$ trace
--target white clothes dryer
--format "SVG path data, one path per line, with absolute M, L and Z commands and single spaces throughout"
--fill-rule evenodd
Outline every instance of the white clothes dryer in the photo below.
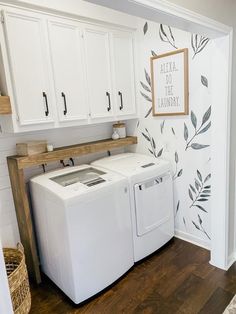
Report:
M 97 166 L 117 172 L 127 177 L 129 181 L 130 192 L 131 196 L 131 209 L 133 232 L 134 254 L 134 261 L 136 262 L 149 255 L 169 241 L 174 235 L 174 220 L 173 197 L 173 185 L 171 173 L 171 166 L 169 162 L 161 159 L 158 159 L 145 155 L 133 153 L 125 153 L 103 158 L 92 163 L 93 166 Z
M 61 290 L 77 304 L 99 292 L 119 278 L 134 264 L 129 192 L 127 179 L 117 173 L 87 165 L 83 165 L 46 173 L 30 180 L 31 195 L 42 270 Z

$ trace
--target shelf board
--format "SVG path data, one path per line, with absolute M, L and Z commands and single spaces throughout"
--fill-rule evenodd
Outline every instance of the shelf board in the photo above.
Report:
M 14 159 L 17 163 L 18 169 L 22 169 L 27 168 L 34 166 L 65 159 L 67 158 L 94 153 L 98 152 L 105 151 L 130 145 L 137 144 L 137 137 L 132 136 L 128 136 L 128 137 L 116 140 L 108 139 L 80 144 L 69 146 L 62 147 L 54 149 L 54 151 L 28 156 L 10 156 L 6 158 L 9 160 Z
M 0 96 L 0 115 L 12 114 L 11 105 L 9 96 Z

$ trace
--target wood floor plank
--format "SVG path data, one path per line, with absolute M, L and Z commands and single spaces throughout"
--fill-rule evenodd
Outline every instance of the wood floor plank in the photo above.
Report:
M 208 257 L 205 262 L 201 264 L 197 267 L 196 268 L 193 273 L 197 276 L 203 279 L 205 279 L 209 274 L 210 276 L 210 273 L 214 271 L 215 267 L 214 267 L 208 263 L 209 259 Z
M 236 263 L 234 263 L 225 274 L 225 276 L 224 280 L 221 280 L 219 284 L 219 286 L 225 290 L 234 294 L 236 294 Z
M 172 295 L 175 290 L 185 281 L 194 269 L 195 265 L 188 265 L 183 269 L 173 268 L 172 270 L 166 273 L 166 275 L 161 278 L 157 285 L 157 288 L 159 292 L 159 294 L 166 298 Z
M 228 272 L 226 272 L 209 265 L 209 252 L 203 249 L 181 240 L 175 239 L 153 255 L 137 264 L 129 272 L 113 285 L 98 295 L 80 305 L 75 305 L 48 279 L 44 275 L 42 284 L 37 286 L 33 283 L 31 287 L 32 295 L 32 305 L 31 314 L 123 314 L 195 314 L 199 313 L 204 314 L 215 314 L 220 313 L 219 309 L 223 311 L 233 296 L 236 291 L 236 264 L 231 267 Z
M 211 297 L 207 302 L 202 308 L 199 312 L 199 314 L 207 314 L 211 313 L 218 314 L 222 314 L 224 310 L 231 300 L 233 296 L 234 295 L 226 291 L 221 288 L 217 288 Z
M 186 298 L 186 299 L 182 306 L 180 307 L 181 313 L 192 314 L 198 313 L 204 304 L 207 302 L 214 292 L 220 281 L 223 280 L 225 273 L 226 272 L 216 268 L 203 280 L 201 280 L 201 284 L 195 287 L 195 291 L 194 294 L 192 294 L 190 298 Z
M 175 313 L 176 307 L 172 304 L 165 301 L 162 296 L 161 296 L 154 290 L 145 300 L 136 307 L 132 313 L 135 314 L 143 314 L 155 313 L 164 314 L 171 313 Z
M 187 299 L 191 299 L 193 295 L 194 295 L 197 288 L 201 286 L 202 282 L 202 280 L 198 277 L 193 274 L 190 274 L 186 280 L 179 286 L 171 297 L 180 300 L 184 302 Z

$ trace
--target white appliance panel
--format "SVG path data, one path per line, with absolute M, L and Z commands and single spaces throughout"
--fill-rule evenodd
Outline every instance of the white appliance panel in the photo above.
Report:
M 141 236 L 157 228 L 162 224 L 166 222 L 171 218 L 172 210 L 172 195 L 169 194 L 170 192 L 169 188 L 171 183 L 171 179 L 170 174 L 165 174 L 165 175 L 153 178 L 134 185 L 136 215 L 137 235 Z
M 132 246 L 131 220 L 129 206 L 129 195 L 126 182 L 120 182 L 116 187 L 112 186 L 95 193 L 88 198 L 83 200 L 79 209 L 74 206 L 68 209 L 68 222 L 70 226 L 69 235 L 69 241 L 71 248 L 74 271 L 74 279 L 78 278 L 74 283 L 76 288 L 78 300 L 84 300 L 100 291 L 113 282 L 123 274 L 133 265 Z
M 42 270 L 55 284 L 77 304 L 99 292 L 123 275 L 134 264 L 130 204 L 128 182 L 126 178 L 108 171 L 103 171 L 99 168 L 93 169 L 88 165 L 80 166 L 51 172 L 31 179 L 30 183 L 34 217 Z M 88 186 L 87 179 L 91 179 L 91 174 L 93 178 L 97 169 L 97 174 L 102 176 L 104 180 L 101 184 Z M 63 184 L 72 177 L 77 182 L 67 185 Z M 56 178 L 58 182 L 51 180 Z M 78 184 L 78 174 L 80 179 Z
M 91 166 L 96 166 L 103 167 L 99 169 L 110 170 L 126 176 L 129 181 L 132 224 L 134 255 L 134 261 L 137 262 L 160 248 L 174 236 L 174 220 L 173 197 L 173 185 L 171 175 L 171 166 L 169 162 L 163 159 L 155 158 L 145 155 L 133 153 L 123 153 L 104 158 L 93 162 Z M 153 185 L 153 179 L 162 177 L 162 182 L 159 183 L 159 186 Z M 143 191 L 140 190 L 140 184 Z

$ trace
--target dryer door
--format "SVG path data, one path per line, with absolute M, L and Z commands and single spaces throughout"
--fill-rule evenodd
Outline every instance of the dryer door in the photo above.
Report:
M 164 175 L 153 178 L 134 185 L 135 202 L 136 216 L 137 236 L 141 236 L 149 232 L 158 227 L 170 219 L 173 211 L 173 194 L 172 179 L 170 173 L 165 173 Z

